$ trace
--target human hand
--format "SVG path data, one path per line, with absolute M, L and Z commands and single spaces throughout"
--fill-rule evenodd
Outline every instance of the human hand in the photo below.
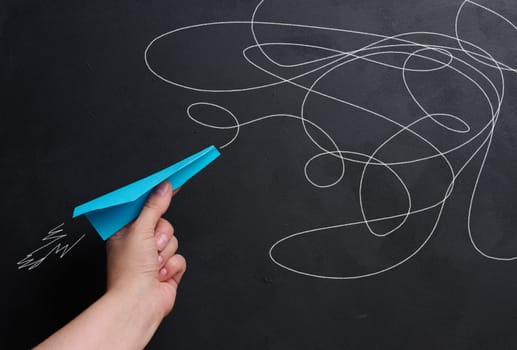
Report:
M 185 259 L 176 253 L 178 245 L 172 225 L 161 217 L 167 209 L 175 192 L 168 182 L 164 182 L 155 189 L 136 220 L 111 237 L 107 243 L 107 292 L 98 300 L 67 324 L 37 346 L 40 350 L 53 349 L 108 349 L 119 350 L 143 349 L 149 341 L 163 319 L 171 310 L 175 301 L 178 285 L 186 268 Z
M 156 188 L 150 196 L 137 219 L 109 239 L 107 243 L 107 291 L 130 297 L 142 302 L 142 310 L 149 312 L 151 317 L 156 319 L 158 323 L 172 310 L 181 278 L 186 269 L 186 262 L 182 255 L 176 254 L 178 244 L 172 225 L 166 220 L 161 217 L 169 207 L 172 198 L 179 190 L 173 190 L 169 182 L 165 181 Z

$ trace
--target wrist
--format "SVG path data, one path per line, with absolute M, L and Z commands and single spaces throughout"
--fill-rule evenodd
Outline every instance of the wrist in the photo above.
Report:
M 134 344 L 141 344 L 134 348 L 143 348 L 149 341 L 157 329 L 164 316 L 154 310 L 158 310 L 149 297 L 145 297 L 139 292 L 129 289 L 125 290 L 117 289 L 111 289 L 105 293 L 102 298 L 106 303 L 112 307 L 117 317 L 117 321 L 122 328 L 128 330 L 126 336 L 134 338 Z

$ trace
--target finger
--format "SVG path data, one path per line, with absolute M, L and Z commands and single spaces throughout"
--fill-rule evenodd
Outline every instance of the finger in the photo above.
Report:
M 170 183 L 168 181 L 164 181 L 154 189 L 145 204 L 139 216 L 135 222 L 136 226 L 141 230 L 147 232 L 153 232 L 159 220 L 169 207 L 172 196 L 172 191 Z
M 155 237 L 158 251 L 162 251 L 167 245 L 167 244 L 173 235 L 174 233 L 174 229 L 170 222 L 163 218 L 160 218 L 156 227 L 155 232 Z
M 176 263 L 180 266 L 179 267 L 176 272 L 169 281 L 169 282 L 177 287 L 179 285 L 182 278 L 187 268 L 187 266 L 186 259 L 181 255 L 174 255 L 177 256 L 180 261 Z
M 163 265 L 171 258 L 173 257 L 177 250 L 178 246 L 178 241 L 176 237 L 172 236 L 163 251 L 162 250 L 159 254 L 162 258 L 161 260 Z
M 159 280 L 162 282 L 167 282 L 176 287 L 178 286 L 183 275 L 186 270 L 186 260 L 182 255 L 176 254 L 168 260 L 164 267 L 159 270 Z

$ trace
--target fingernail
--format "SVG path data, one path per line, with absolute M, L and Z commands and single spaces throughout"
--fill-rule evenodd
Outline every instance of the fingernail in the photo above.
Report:
M 160 255 L 158 255 L 158 262 L 161 264 L 163 261 L 163 257 Z
M 164 249 L 167 243 L 167 236 L 164 234 L 160 234 L 158 237 L 157 241 L 158 249 L 160 250 Z
M 160 195 L 162 196 L 166 194 L 168 190 L 168 183 L 165 181 L 164 180 L 157 188 L 156 186 L 155 192 Z
M 167 272 L 165 268 L 162 268 L 160 271 L 160 275 L 164 276 L 164 274 L 165 276 Z

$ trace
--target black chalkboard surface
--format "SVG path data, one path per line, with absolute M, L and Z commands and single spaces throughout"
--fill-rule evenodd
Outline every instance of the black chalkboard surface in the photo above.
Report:
M 516 142 L 517 128 L 517 2 L 506 0 L 472 2 L 456 0 L 383 1 L 291 0 L 237 1 L 0 1 L 0 33 L 2 208 L 2 349 L 25 349 L 33 346 L 71 319 L 105 292 L 105 244 L 84 218 L 70 219 L 74 206 L 150 174 L 214 143 L 223 155 L 183 187 L 166 216 L 173 224 L 188 266 L 173 313 L 163 323 L 147 348 L 151 349 L 512 349 L 517 339 L 517 246 L 515 205 L 517 194 Z

